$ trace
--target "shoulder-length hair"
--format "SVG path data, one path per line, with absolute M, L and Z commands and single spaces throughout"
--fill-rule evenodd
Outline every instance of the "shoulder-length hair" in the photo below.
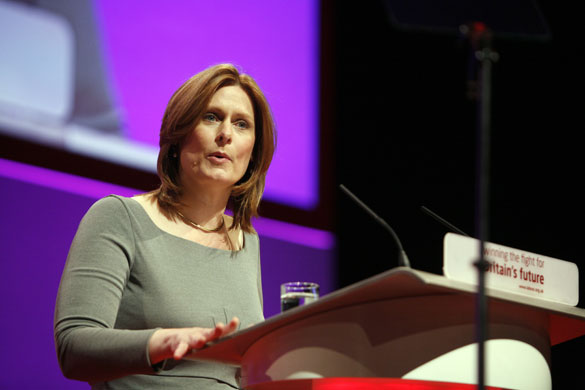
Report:
M 181 146 L 203 115 L 212 97 L 220 88 L 228 86 L 240 86 L 251 100 L 254 112 L 255 132 L 255 142 L 248 168 L 242 178 L 233 186 L 230 198 L 230 207 L 233 212 L 233 222 L 229 229 L 240 227 L 243 231 L 252 232 L 251 218 L 258 215 L 258 209 L 265 185 L 265 178 L 276 147 L 276 130 L 268 102 L 256 82 L 250 76 L 239 72 L 232 64 L 221 64 L 210 67 L 191 77 L 173 94 L 164 113 L 160 133 L 160 147 L 157 164 L 157 172 L 162 184 L 153 193 L 164 215 L 172 219 L 178 218 L 178 210 L 183 189 L 180 179 L 180 164 L 179 159 Z

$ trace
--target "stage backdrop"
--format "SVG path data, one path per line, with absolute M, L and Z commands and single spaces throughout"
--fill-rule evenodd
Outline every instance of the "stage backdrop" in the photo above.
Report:
M 271 105 L 278 131 L 279 143 L 267 180 L 266 197 L 274 202 L 310 210 L 318 204 L 319 74 L 319 0 L 268 0 L 256 1 L 222 0 L 207 1 L 175 0 L 169 2 L 130 0 L 23 1 L 0 2 L 0 85 L 0 131 L 37 142 L 148 171 L 155 172 L 159 129 L 166 105 L 174 91 L 192 75 L 214 64 L 230 62 L 256 79 Z

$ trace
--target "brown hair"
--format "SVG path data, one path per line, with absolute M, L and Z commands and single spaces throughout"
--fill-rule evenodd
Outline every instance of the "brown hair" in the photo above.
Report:
M 247 232 L 252 232 L 251 218 L 258 215 L 257 211 L 264 190 L 266 174 L 272 159 L 276 145 L 276 134 L 275 127 L 267 100 L 257 84 L 250 76 L 239 72 L 232 64 L 220 64 L 208 68 L 187 80 L 172 96 L 165 111 L 161 125 L 157 171 L 162 184 L 153 193 L 163 213 L 173 219 L 179 217 L 177 213 L 182 191 L 179 172 L 180 167 L 179 158 L 181 145 L 197 124 L 215 93 L 221 88 L 227 86 L 240 86 L 250 98 L 254 110 L 255 140 L 251 159 L 245 174 L 233 187 L 230 199 L 230 205 L 233 212 L 233 222 L 230 228 L 238 227 Z

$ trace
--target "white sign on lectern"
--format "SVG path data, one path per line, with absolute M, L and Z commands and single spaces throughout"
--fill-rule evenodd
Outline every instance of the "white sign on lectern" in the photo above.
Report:
M 490 263 L 486 273 L 486 287 L 511 292 L 574 306 L 578 303 L 579 293 L 578 268 L 576 264 L 566 261 L 492 243 L 484 242 L 484 259 Z M 447 278 L 471 284 L 477 284 L 477 269 L 474 264 L 479 260 L 480 240 L 451 233 L 447 233 L 444 239 L 444 273 Z

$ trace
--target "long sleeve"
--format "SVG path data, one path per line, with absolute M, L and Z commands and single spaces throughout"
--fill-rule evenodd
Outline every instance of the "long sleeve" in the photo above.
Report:
M 55 338 L 58 357 L 63 373 L 70 378 L 90 382 L 95 389 L 157 388 L 176 389 L 207 388 L 200 383 L 220 381 L 236 387 L 236 368 L 215 362 L 170 361 L 158 375 L 136 375 L 156 373 L 148 360 L 148 341 L 157 328 L 212 327 L 218 322 L 226 322 L 233 316 L 239 317 L 243 327 L 262 321 L 262 298 L 258 235 L 245 233 L 244 248 L 236 252 L 207 247 L 171 234 L 159 228 L 151 219 L 139 203 L 132 199 L 115 196 L 110 196 L 99 201 L 91 207 L 81 222 L 70 249 L 60 285 L 55 314 Z
M 66 377 L 91 382 L 104 381 L 127 375 L 154 372 L 149 364 L 147 347 L 149 338 L 156 329 L 140 330 L 126 330 L 114 329 L 121 299 L 133 265 L 135 243 L 132 222 L 125 207 L 120 200 L 114 197 L 108 197 L 99 201 L 91 207 L 81 222 L 71 247 L 62 277 L 56 304 L 54 328 L 57 353 L 61 368 Z

